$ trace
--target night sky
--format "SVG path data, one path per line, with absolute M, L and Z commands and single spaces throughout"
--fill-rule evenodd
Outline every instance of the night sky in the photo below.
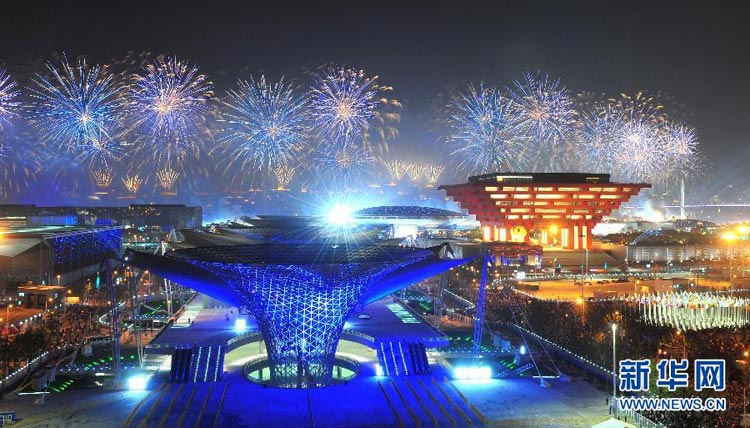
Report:
M 230 87 L 240 69 L 268 73 L 275 78 L 283 74 L 299 77 L 301 68 L 333 61 L 364 69 L 394 87 L 394 95 L 404 103 L 401 139 L 391 147 L 431 144 L 435 137 L 428 133 L 427 118 L 435 96 L 448 88 L 479 80 L 506 85 L 527 70 L 542 70 L 560 78 L 574 92 L 585 90 L 613 95 L 642 89 L 667 92 L 698 132 L 704 153 L 712 165 L 711 187 L 736 186 L 749 176 L 744 165 L 750 157 L 750 111 L 746 100 L 750 99 L 747 10 L 731 3 L 702 2 L 687 7 L 684 2 L 579 2 L 564 6 L 558 1 L 473 2 L 401 1 L 300 2 L 264 1 L 236 5 L 229 2 L 135 1 L 111 2 L 61 1 L 57 2 L 5 1 L 0 10 L 0 64 L 35 58 L 49 59 L 52 53 L 84 54 L 100 62 L 134 51 L 147 50 L 193 60 L 213 79 L 219 94 Z

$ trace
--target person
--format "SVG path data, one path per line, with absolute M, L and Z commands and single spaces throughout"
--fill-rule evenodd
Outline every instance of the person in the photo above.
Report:
M 226 319 L 226 321 L 229 321 L 230 320 L 229 315 L 228 313 L 225 313 Z
M 188 318 L 188 324 L 191 324 L 191 318 Z

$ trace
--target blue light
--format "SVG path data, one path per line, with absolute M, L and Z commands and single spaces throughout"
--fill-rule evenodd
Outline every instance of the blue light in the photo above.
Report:
M 526 355 L 527 351 L 527 350 L 525 345 L 521 345 L 519 348 L 519 354 L 522 355 Z
M 128 389 L 131 391 L 142 391 L 146 389 L 148 378 L 146 375 L 134 375 L 128 379 Z
M 470 367 L 458 367 L 454 369 L 454 378 L 458 380 L 471 380 L 492 379 L 492 372 L 491 367 L 485 366 L 472 366 Z
M 382 366 L 379 364 L 377 364 L 375 368 L 376 376 L 379 377 L 383 377 L 384 375 Z
M 245 332 L 247 329 L 247 321 L 243 318 L 239 318 L 235 320 L 234 330 L 237 332 L 242 333 L 240 332 Z
M 354 220 L 353 215 L 354 210 L 350 207 L 346 205 L 340 203 L 336 203 L 333 207 L 328 213 L 326 217 L 327 222 L 332 225 L 339 226 L 344 226 L 353 224 Z

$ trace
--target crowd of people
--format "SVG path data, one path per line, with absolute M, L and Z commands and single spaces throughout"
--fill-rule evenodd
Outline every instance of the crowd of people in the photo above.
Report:
M 648 394 L 664 397 L 725 397 L 728 409 L 722 412 L 651 412 L 644 415 L 667 426 L 740 427 L 744 392 L 750 397 L 750 347 L 746 329 L 729 327 L 698 330 L 682 330 L 670 325 L 663 325 L 646 322 L 638 304 L 660 304 L 699 308 L 740 308 L 748 304 L 748 298 L 728 294 L 696 295 L 689 293 L 672 293 L 661 296 L 643 297 L 629 301 L 565 302 L 538 300 L 506 288 L 501 290 L 488 286 L 486 298 L 486 322 L 493 328 L 501 329 L 510 325 L 518 324 L 602 367 L 611 367 L 612 359 L 611 322 L 617 323 L 617 359 L 651 359 L 653 372 L 656 377 L 655 363 L 662 358 L 688 358 L 691 368 L 696 359 L 722 359 L 726 361 L 726 390 L 721 392 L 709 391 L 695 392 L 692 387 L 671 392 L 653 385 Z M 469 300 L 476 300 L 476 291 L 470 285 L 451 289 Z M 527 336 L 532 350 L 541 352 L 542 342 Z
M 45 351 L 53 350 L 59 347 L 74 346 L 80 345 L 89 335 L 96 335 L 107 328 L 99 323 L 99 316 L 106 312 L 108 308 L 103 306 L 68 305 L 56 310 L 52 310 L 34 321 L 26 323 L 23 327 L 10 329 L 0 340 L 0 375 L 4 376 L 25 364 L 29 360 L 39 355 Z

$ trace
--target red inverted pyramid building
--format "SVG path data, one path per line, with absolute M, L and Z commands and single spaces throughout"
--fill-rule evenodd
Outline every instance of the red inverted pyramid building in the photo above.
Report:
M 538 242 L 545 245 L 555 243 L 565 249 L 591 249 L 591 231 L 596 224 L 644 188 L 651 188 L 649 183 L 612 183 L 608 174 L 558 173 L 494 173 L 469 177 L 469 183 L 439 186 L 482 224 L 484 241 L 517 242 L 528 242 L 533 232 Z

